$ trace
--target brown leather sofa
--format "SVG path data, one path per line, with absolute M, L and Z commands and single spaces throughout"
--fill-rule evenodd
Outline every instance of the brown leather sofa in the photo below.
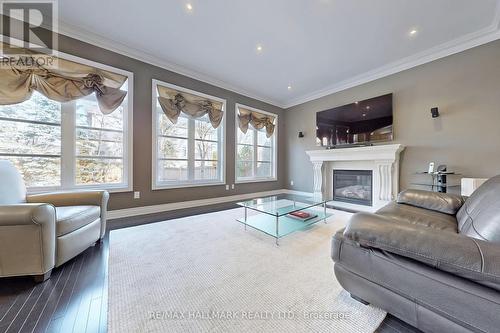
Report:
M 26 195 L 26 189 L 21 175 L 10 162 L 0 160 L 0 277 L 32 275 L 38 281 L 43 281 L 50 277 L 52 269 L 65 263 L 104 237 L 106 228 L 106 217 L 109 194 L 105 191 L 62 192 L 32 195 Z
M 343 287 L 356 299 L 379 307 L 425 332 L 500 332 L 500 175 L 487 181 L 466 200 L 460 196 L 416 190 L 408 190 L 400 193 L 397 200 L 373 214 L 361 213 L 353 215 L 346 228 L 334 235 L 332 245 L 332 257 L 335 262 L 335 275 Z

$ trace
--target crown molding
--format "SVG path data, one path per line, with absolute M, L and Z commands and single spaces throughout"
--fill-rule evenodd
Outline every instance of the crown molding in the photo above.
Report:
M 358 75 L 318 90 L 287 101 L 279 101 L 231 84 L 227 82 L 164 60 L 148 53 L 128 46 L 69 24 L 63 21 L 59 21 L 59 33 L 129 57 L 191 78 L 279 107 L 285 109 L 357 86 L 425 64 L 472 48 L 500 39 L 500 0 L 498 0 L 493 21 L 489 26 L 483 29 L 444 43 L 421 52 Z
M 187 68 L 171 62 L 166 61 L 148 53 L 128 46 L 81 28 L 72 25 L 60 20 L 58 28 L 58 33 L 96 46 L 155 66 L 174 72 L 193 79 L 231 91 L 235 93 L 267 103 L 280 108 L 284 108 L 284 103 L 274 100 L 270 98 L 226 82 Z
M 391 63 L 340 82 L 325 88 L 294 99 L 285 104 L 285 109 L 317 99 L 385 77 L 452 55 L 496 40 L 500 38 L 500 32 L 499 28 L 500 16 L 497 9 L 497 16 L 493 24 L 482 30 L 461 37 L 416 54 Z

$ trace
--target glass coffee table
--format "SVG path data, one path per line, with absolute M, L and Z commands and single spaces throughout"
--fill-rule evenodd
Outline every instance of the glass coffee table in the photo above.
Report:
M 238 222 L 244 224 L 245 228 L 248 226 L 272 236 L 276 239 L 276 245 L 280 245 L 278 239 L 291 233 L 308 227 L 317 222 L 322 221 L 326 223 L 326 219 L 333 214 L 327 214 L 326 207 L 327 201 L 308 197 L 290 196 L 284 199 L 275 196 L 243 201 L 236 204 L 245 208 L 244 217 L 237 219 Z M 290 215 L 299 211 L 310 214 L 309 218 L 303 219 Z M 249 216 L 248 209 L 261 213 Z

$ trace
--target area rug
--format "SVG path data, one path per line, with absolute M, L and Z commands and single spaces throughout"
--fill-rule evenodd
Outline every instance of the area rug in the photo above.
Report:
M 246 229 L 234 219 L 243 216 L 243 209 L 239 208 L 112 231 L 110 235 L 108 328 L 110 332 L 289 332 L 374 332 L 387 314 L 380 309 L 364 305 L 350 298 L 335 279 L 330 252 L 331 236 L 344 225 L 351 214 L 333 210 L 327 224 L 320 222 L 306 229 L 294 233 L 280 240 L 280 246 L 276 246 L 273 238 L 254 230 Z

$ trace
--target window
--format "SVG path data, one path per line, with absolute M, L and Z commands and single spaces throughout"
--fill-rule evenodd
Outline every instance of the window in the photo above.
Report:
M 131 146 L 131 112 L 128 106 L 129 94 L 120 106 L 110 114 L 105 115 L 100 111 L 95 94 L 68 103 L 60 103 L 49 99 L 35 91 L 29 100 L 18 104 L 8 105 L 0 105 L 0 159 L 10 160 L 22 174 L 29 190 L 36 191 L 51 189 L 101 188 L 114 190 L 131 188 L 129 176 L 131 157 L 129 150 Z M 120 89 L 128 90 L 132 74 L 127 73 L 128 79 Z M 99 67 L 93 63 L 93 67 Z
M 98 106 L 97 101 L 94 95 L 91 95 L 75 101 L 75 107 L 70 109 L 73 114 L 76 108 L 76 135 L 75 139 L 76 147 L 76 168 L 75 181 L 76 185 L 92 185 L 107 184 L 112 185 L 125 183 L 124 164 L 125 153 L 124 136 L 124 109 L 123 105 L 110 114 L 106 115 L 102 114 Z
M 61 187 L 61 149 L 62 145 L 61 134 L 61 104 L 50 100 L 35 92 L 30 100 L 14 105 L 0 106 L 0 159 L 10 160 L 22 173 L 28 187 Z
M 167 87 L 169 91 L 176 94 L 181 93 L 189 99 L 189 96 L 218 102 L 221 106 L 221 111 L 225 110 L 225 101 L 215 97 L 203 94 L 165 83 L 154 80 L 153 85 L 154 124 L 153 151 L 153 189 L 158 189 L 218 184 L 224 183 L 224 154 L 223 150 L 224 126 L 224 118 L 215 129 L 208 114 L 193 116 L 181 111 L 175 123 L 167 117 L 159 102 L 157 86 Z
M 237 114 L 236 119 L 236 137 L 237 141 L 236 150 L 236 182 L 268 181 L 276 179 L 276 157 L 277 151 L 276 147 L 277 127 L 277 115 L 258 110 L 242 105 L 237 105 L 236 110 Z M 274 132 L 268 138 L 266 127 L 258 129 L 252 125 L 251 121 L 245 134 L 241 129 L 239 122 L 239 116 L 244 112 L 258 114 L 264 117 L 268 117 L 270 122 L 274 124 Z

